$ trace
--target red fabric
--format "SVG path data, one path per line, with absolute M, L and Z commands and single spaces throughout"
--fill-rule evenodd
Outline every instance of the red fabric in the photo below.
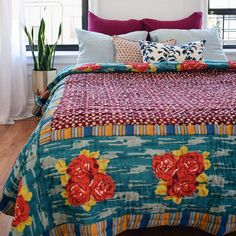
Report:
M 196 12 L 194 13 L 188 17 L 180 20 L 172 21 L 164 21 L 152 19 L 145 18 L 147 19 L 142 19 L 143 27 L 144 25 L 144 30 L 150 32 L 159 29 L 201 29 L 202 25 L 202 12 Z
M 65 128 L 83 126 L 90 126 L 110 124 L 191 124 L 235 124 L 236 118 L 236 77 L 234 71 L 190 71 L 182 72 L 148 73 L 93 73 L 72 75 L 66 80 L 64 94 L 53 116 L 52 124 L 52 128 L 57 130 Z
M 110 20 L 101 18 L 97 16 L 90 12 L 88 12 L 88 31 L 92 31 L 109 35 L 115 35 L 124 34 L 135 31 L 143 31 L 143 25 L 141 21 L 132 19 L 126 21 L 116 20 Z

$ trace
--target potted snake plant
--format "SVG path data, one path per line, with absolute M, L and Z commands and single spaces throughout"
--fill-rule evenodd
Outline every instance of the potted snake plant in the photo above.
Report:
M 39 29 L 38 34 L 38 42 L 37 46 L 35 45 L 33 40 L 34 38 L 34 30 L 32 26 L 31 34 L 28 30 L 26 26 L 24 28 L 25 33 L 26 33 L 33 58 L 34 66 L 32 73 L 32 85 L 33 91 L 36 96 L 39 96 L 45 89 L 50 82 L 54 79 L 56 74 L 56 70 L 54 67 L 54 62 L 56 46 L 61 36 L 62 32 L 62 27 L 61 23 L 59 26 L 58 35 L 56 42 L 52 45 L 48 45 L 45 36 L 45 22 L 43 18 L 41 20 Z M 37 54 L 36 56 L 36 52 L 37 50 Z

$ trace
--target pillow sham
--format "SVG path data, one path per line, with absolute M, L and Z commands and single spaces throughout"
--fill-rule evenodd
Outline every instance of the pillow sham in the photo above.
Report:
M 114 61 L 114 47 L 113 43 L 112 38 L 111 36 L 99 33 L 86 31 L 81 29 L 76 29 L 76 35 L 78 39 L 79 49 L 78 55 L 77 64 L 92 63 L 113 63 Z M 135 31 L 137 32 L 132 32 L 127 34 L 121 35 L 120 36 L 120 37 L 128 39 L 135 41 L 141 40 L 145 40 L 147 36 L 148 33 L 145 31 Z
M 115 48 L 115 61 L 121 63 L 141 63 L 143 62 L 143 58 L 140 50 L 139 43 L 139 42 L 134 41 L 119 37 L 120 36 L 113 36 L 113 40 Z M 166 41 L 161 42 L 162 44 L 167 45 L 175 45 L 175 39 L 171 39 Z
M 194 12 L 193 14 L 186 18 L 180 20 L 170 21 L 164 21 L 146 18 L 142 20 L 143 25 L 145 30 L 149 32 L 159 29 L 201 29 L 202 25 L 202 12 Z
M 115 48 L 115 62 L 126 63 L 142 63 L 142 55 L 139 47 L 139 43 L 137 42 L 122 38 L 118 36 L 113 36 L 113 40 Z
M 164 45 L 160 43 L 146 41 L 142 41 L 140 40 L 139 42 L 140 48 L 142 52 L 144 62 L 152 62 L 150 63 L 159 62 L 167 62 L 165 61 L 171 62 L 169 61 L 176 62 L 182 62 L 186 60 L 190 60 L 201 61 L 203 60 L 203 53 L 205 44 L 205 40 L 204 40 L 193 42 L 188 43 L 181 46 L 176 46 Z
M 97 16 L 91 12 L 88 12 L 88 31 L 91 31 L 106 34 L 111 36 L 114 35 L 124 34 L 135 31 L 142 31 L 144 30 L 142 22 L 138 20 L 132 19 L 124 21 L 118 20 L 110 20 L 101 18 Z
M 161 29 L 151 32 L 150 33 L 151 41 L 159 42 L 160 41 L 164 41 L 170 38 L 172 38 L 176 39 L 176 43 L 177 45 L 181 45 L 189 42 L 198 41 L 204 39 L 206 40 L 206 44 L 205 49 L 203 54 L 204 60 L 210 60 L 227 61 L 227 59 L 223 51 L 219 36 L 217 30 L 211 29 L 212 30 L 207 29 L 197 30 L 198 29 L 188 30 L 166 29 Z

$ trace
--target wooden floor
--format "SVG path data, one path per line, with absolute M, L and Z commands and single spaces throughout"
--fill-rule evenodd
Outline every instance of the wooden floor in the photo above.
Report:
M 22 121 L 18 121 L 13 125 L 0 125 L 0 195 L 3 189 L 3 185 L 12 167 L 19 152 L 26 142 L 33 130 L 36 126 L 38 122 L 33 118 Z M 11 217 L 9 217 L 0 213 L 0 236 L 7 236 L 10 228 Z
M 18 121 L 13 125 L 0 125 L 0 195 L 3 188 L 3 185 L 10 171 L 19 152 L 26 142 L 33 130 L 36 126 L 38 122 L 33 118 L 22 121 Z M 191 236 L 210 236 L 208 234 L 196 229 L 175 227 L 159 227 L 146 230 L 141 230 L 137 231 L 135 230 L 124 232 L 119 236 Z M 0 213 L 0 236 L 7 236 L 9 231 L 11 221 L 11 217 L 6 216 Z M 228 235 L 229 236 L 236 236 L 236 232 Z

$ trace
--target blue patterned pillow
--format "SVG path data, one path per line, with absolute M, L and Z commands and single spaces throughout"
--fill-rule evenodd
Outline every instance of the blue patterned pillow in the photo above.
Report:
M 178 46 L 164 45 L 160 43 L 145 41 L 140 40 L 139 43 L 144 62 L 164 62 L 169 61 L 178 62 L 182 62 L 186 60 L 191 60 L 202 61 L 203 59 L 203 54 L 206 41 L 204 40 L 188 43 L 181 46 Z

